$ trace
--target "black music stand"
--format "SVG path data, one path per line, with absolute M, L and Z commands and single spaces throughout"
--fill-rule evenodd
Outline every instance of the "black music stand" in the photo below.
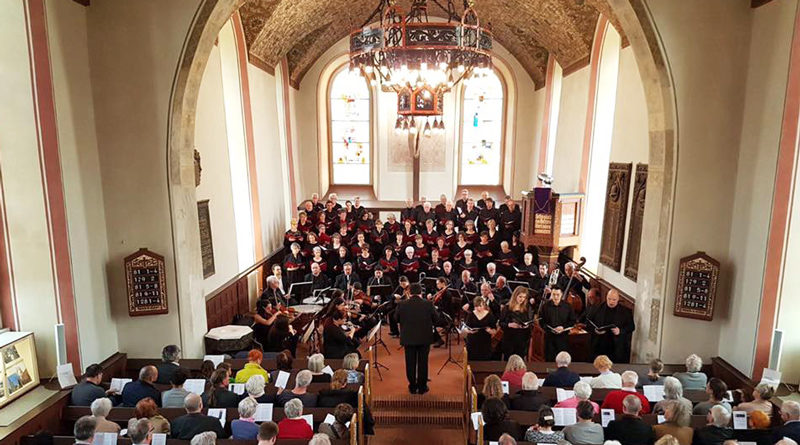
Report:
M 374 369 L 376 370 L 381 381 L 382 381 L 382 377 L 380 367 L 388 371 L 389 367 L 379 362 L 378 357 L 378 345 L 382 343 L 388 354 L 390 354 L 386 344 L 381 340 L 382 324 L 382 320 L 379 320 L 378 324 L 370 331 L 367 337 L 367 342 L 371 341 L 373 342 L 370 347 L 372 354 L 372 360 Z
M 436 287 L 437 277 L 426 277 L 422 280 L 421 284 L 423 288 L 423 295 L 426 295 L 428 293 L 435 293 Z
M 374 313 L 378 315 L 379 325 L 382 324 L 384 312 L 388 309 L 389 301 L 386 301 L 381 304 L 375 309 Z M 378 345 L 382 345 L 386 351 L 388 355 L 391 355 L 387 345 L 382 339 L 382 329 L 378 329 L 377 333 L 377 337 L 372 345 L 377 348 Z
M 446 346 L 448 350 L 448 356 L 446 360 L 436 375 L 440 375 L 446 366 L 450 363 L 452 363 L 459 367 L 459 369 L 463 369 L 461 364 L 453 358 L 452 353 L 452 349 L 451 334 L 455 333 L 460 339 L 459 334 L 455 326 L 455 322 L 451 316 L 445 312 L 442 312 L 442 316 L 447 320 L 447 329 L 445 341 L 446 341 Z
M 295 300 L 298 304 L 302 304 L 302 301 L 312 295 L 312 291 L 313 283 L 309 281 L 310 282 L 300 282 L 291 284 L 287 293 L 287 300 L 294 296 Z
M 509 280 L 507 283 L 512 292 L 518 287 L 522 287 L 530 289 L 529 283 L 525 281 L 515 281 Z

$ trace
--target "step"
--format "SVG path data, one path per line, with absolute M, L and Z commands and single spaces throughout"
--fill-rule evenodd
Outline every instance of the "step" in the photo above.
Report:
M 420 425 L 435 426 L 441 428 L 461 429 L 463 426 L 463 415 L 461 412 L 449 411 L 443 411 L 435 409 L 421 410 L 416 410 L 410 411 L 406 409 L 398 409 L 396 410 L 386 410 L 375 413 L 376 426 L 382 427 L 391 426 L 409 426 Z
M 382 410 L 395 410 L 400 409 L 412 411 L 415 410 L 434 410 L 462 412 L 464 408 L 463 403 L 463 399 L 459 396 L 452 396 L 432 395 L 428 394 L 421 396 L 407 394 L 409 395 L 382 396 L 374 397 L 372 401 L 372 407 L 374 411 L 378 412 Z

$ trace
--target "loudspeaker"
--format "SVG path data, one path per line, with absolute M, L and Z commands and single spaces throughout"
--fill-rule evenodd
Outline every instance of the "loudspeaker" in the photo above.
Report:
M 778 370 L 780 364 L 782 352 L 782 346 L 783 334 L 782 330 L 775 329 L 773 333 L 770 356 L 769 365 L 769 369 Z
M 54 327 L 54 331 L 56 350 L 57 365 L 62 365 L 67 363 L 66 341 L 65 334 L 65 328 L 64 324 L 56 324 Z

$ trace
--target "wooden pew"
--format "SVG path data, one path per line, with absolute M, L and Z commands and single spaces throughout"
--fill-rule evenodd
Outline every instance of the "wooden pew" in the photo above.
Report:
M 253 445 L 255 441 L 250 441 L 227 439 L 216 439 L 216 445 Z M 76 442 L 74 436 L 53 436 L 53 445 L 72 445 Z M 310 442 L 307 440 L 291 439 L 279 439 L 280 445 L 306 445 Z M 37 445 L 36 436 L 24 436 L 21 441 L 21 445 Z M 181 440 L 168 438 L 166 442 L 169 445 L 189 445 L 190 441 L 186 440 Z M 355 440 L 331 440 L 331 445 L 356 445 Z M 119 437 L 117 441 L 117 445 L 132 445 L 131 439 L 124 437 Z
M 689 400 L 694 404 L 708 400 L 708 396 L 705 391 L 697 390 L 689 390 L 684 392 L 683 396 Z M 596 388 L 592 390 L 592 394 L 590 400 L 595 402 L 601 404 L 609 392 L 614 391 L 614 389 Z M 546 397 L 554 403 L 557 401 L 557 392 L 555 387 L 539 387 L 539 393 L 544 397 Z M 509 388 L 509 396 L 513 395 L 522 388 L 511 386 Z M 482 385 L 476 385 L 475 388 L 477 394 L 481 393 Z M 640 388 L 637 392 L 643 395 L 643 392 Z M 564 388 L 570 390 L 572 388 Z
M 127 358 L 126 365 L 125 375 L 114 375 L 114 377 L 126 377 L 136 379 L 141 368 L 148 365 L 157 365 L 161 363 L 162 359 L 152 358 Z M 180 359 L 180 365 L 192 373 L 197 373 L 200 371 L 203 361 L 202 359 Z M 243 369 L 248 360 L 245 359 L 228 359 L 223 362 L 230 363 L 234 371 L 234 376 L 236 371 Z M 296 358 L 293 362 L 293 368 L 298 370 L 307 369 L 308 362 L 307 358 Z M 261 362 L 262 367 L 268 371 L 276 370 L 277 366 L 275 359 L 266 359 Z M 336 370 L 342 368 L 342 359 L 326 359 L 325 364 Z M 362 372 L 369 360 L 361 360 L 357 369 Z

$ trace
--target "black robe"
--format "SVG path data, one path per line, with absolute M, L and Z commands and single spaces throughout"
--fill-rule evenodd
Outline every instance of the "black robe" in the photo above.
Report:
M 592 348 L 593 358 L 599 355 L 606 354 L 614 363 L 630 363 L 630 358 L 632 333 L 635 329 L 635 325 L 632 311 L 620 304 L 612 309 L 605 303 L 592 308 L 591 312 L 586 315 L 587 323 L 587 329 L 592 333 Z M 595 327 L 602 328 L 609 325 L 614 325 L 620 329 L 620 334 L 615 336 L 608 327 L 603 335 L 595 332 Z

